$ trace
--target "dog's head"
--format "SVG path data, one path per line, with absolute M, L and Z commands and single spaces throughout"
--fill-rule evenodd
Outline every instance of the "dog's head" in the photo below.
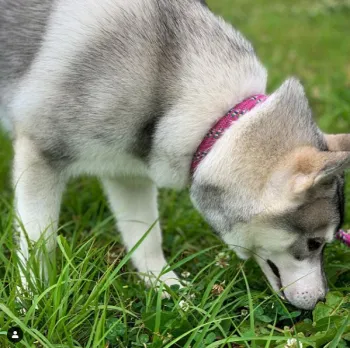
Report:
M 191 188 L 191 196 L 194 204 L 225 242 L 232 247 L 241 258 L 245 259 L 253 256 L 261 267 L 273 288 L 279 292 L 281 288 L 287 300 L 299 308 L 312 309 L 318 301 L 324 297 L 327 291 L 327 285 L 323 269 L 323 251 L 326 244 L 332 241 L 337 230 L 343 222 L 344 204 L 344 169 L 350 166 L 350 135 L 324 135 L 317 127 L 312 119 L 310 108 L 301 86 L 296 80 L 289 80 L 264 103 L 252 111 L 229 129 L 215 145 L 196 171 Z

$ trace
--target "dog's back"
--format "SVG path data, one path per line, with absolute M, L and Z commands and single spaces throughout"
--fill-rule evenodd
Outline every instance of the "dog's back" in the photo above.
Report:
M 29 4 L 14 5 L 8 0 L 1 0 L 1 11 L 6 18 L 1 39 L 1 62 L 3 99 L 11 100 L 13 90 L 17 93 L 11 105 L 14 123 L 21 126 L 33 139 L 51 163 L 60 163 L 81 158 L 94 152 L 115 154 L 121 151 L 127 151 L 142 160 L 148 157 L 152 146 L 151 142 L 158 122 L 180 99 L 183 106 L 187 103 L 197 114 L 200 103 L 211 119 L 213 114 L 220 114 L 229 108 L 235 98 L 263 89 L 266 81 L 266 72 L 255 56 L 252 46 L 240 34 L 214 15 L 198 0 L 179 0 L 175 2 L 166 0 L 109 0 L 97 1 L 67 0 L 47 1 L 29 0 Z M 244 75 L 248 76 L 238 88 L 237 80 Z M 25 79 L 20 83 L 19 94 L 16 89 L 18 81 L 23 75 Z
M 38 50 L 43 39 L 50 12 L 54 0 L 0 0 L 0 99 L 1 97 L 1 91 L 7 83 L 16 81 L 19 78 L 28 70 Z
M 10 84 L 18 80 L 29 70 L 34 59 L 44 39 L 50 15 L 56 5 L 60 6 L 66 0 L 0 0 L 0 98 L 8 89 Z M 124 25 L 123 29 L 129 29 L 133 34 L 140 29 L 140 22 L 139 18 L 133 17 L 136 13 L 124 9 L 128 1 L 113 1 L 118 5 L 113 8 L 108 8 L 111 2 L 107 0 L 95 5 L 111 12 L 106 14 L 111 18 L 119 5 L 121 12 L 125 12 L 123 16 L 126 19 L 125 24 L 129 21 L 130 27 Z M 173 6 L 169 0 L 168 6 L 169 13 L 162 12 L 164 22 L 159 24 L 159 18 L 156 13 L 155 8 L 156 3 L 160 13 L 164 9 L 161 1 L 149 1 L 137 1 L 139 9 L 150 10 L 154 12 L 149 14 L 149 23 L 154 22 L 155 26 L 164 24 L 169 20 L 166 15 L 181 15 L 181 13 L 171 13 L 178 6 Z M 204 4 L 203 0 L 181 0 L 180 2 L 190 7 L 195 1 Z M 126 43 L 122 40 L 128 38 L 120 31 L 121 37 L 117 38 L 122 47 Z M 151 39 L 150 27 L 148 32 L 143 31 L 144 39 Z M 84 16 L 80 21 L 79 17 L 82 14 L 77 14 L 77 19 L 81 22 L 82 26 L 86 25 Z M 118 18 L 115 18 L 115 32 L 118 32 Z M 72 11 L 74 11 L 75 5 L 80 1 L 72 0 Z M 61 41 L 69 40 L 69 37 L 61 37 Z M 107 39 L 111 32 L 109 31 L 104 33 Z M 131 40 L 130 45 L 136 43 Z M 150 45 L 156 43 L 149 41 Z M 57 45 L 61 44 L 58 39 Z M 178 21 L 183 21 L 184 17 Z M 157 24 L 153 21 L 157 19 Z M 60 23 L 64 27 L 65 23 Z M 177 19 L 173 18 L 175 23 Z

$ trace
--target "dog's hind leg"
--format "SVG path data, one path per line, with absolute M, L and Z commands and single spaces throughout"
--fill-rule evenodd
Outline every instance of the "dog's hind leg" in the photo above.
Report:
M 17 218 L 17 232 L 19 235 L 19 259 L 24 268 L 20 270 L 22 284 L 23 288 L 27 288 L 27 277 L 33 275 L 31 270 L 23 271 L 27 266 L 32 244 L 42 238 L 45 243 L 45 248 L 48 253 L 55 248 L 57 223 L 59 215 L 60 204 L 65 182 L 59 174 L 48 165 L 32 141 L 26 137 L 18 136 L 14 145 L 15 152 L 13 174 L 13 183 L 15 191 L 15 206 Z M 41 267 L 41 269 L 45 274 L 46 266 L 43 262 L 42 254 L 35 255 Z
M 141 274 L 147 285 L 157 285 L 157 281 L 159 280 L 169 286 L 176 284 L 180 285 L 179 281 L 174 272 L 161 273 L 167 265 L 162 249 L 162 240 L 161 231 L 158 219 L 157 196 L 157 189 L 153 182 L 145 178 L 139 179 L 131 179 L 120 178 L 116 179 L 103 179 L 104 187 L 108 195 L 111 207 L 117 219 L 117 224 L 118 228 L 122 234 L 123 240 L 129 251 L 142 237 L 151 226 L 153 227 L 146 237 L 133 253 L 131 257 L 134 265 Z

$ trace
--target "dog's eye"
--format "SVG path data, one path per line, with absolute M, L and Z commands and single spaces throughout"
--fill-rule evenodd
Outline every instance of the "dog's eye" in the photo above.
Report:
M 317 238 L 312 238 L 314 239 L 309 239 L 308 242 L 308 248 L 310 252 L 318 250 L 321 246 L 322 246 L 323 242 L 321 239 Z

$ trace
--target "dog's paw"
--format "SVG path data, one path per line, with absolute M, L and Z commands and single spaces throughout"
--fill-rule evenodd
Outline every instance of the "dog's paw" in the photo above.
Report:
M 170 298 L 171 296 L 167 289 L 176 284 L 179 288 L 183 288 L 183 286 L 180 281 L 176 274 L 172 271 L 163 274 L 159 274 L 149 273 L 147 275 L 143 275 L 142 277 L 146 285 L 147 286 L 152 288 L 159 289 L 162 283 L 162 298 Z
M 171 288 L 171 286 L 177 285 L 179 288 L 183 288 L 184 287 L 180 280 L 176 275 L 175 273 L 171 271 L 165 274 L 160 277 L 160 281 L 165 283 L 164 284 L 168 287 Z M 163 286 L 162 297 L 163 298 L 170 298 L 171 296 L 167 290 Z

